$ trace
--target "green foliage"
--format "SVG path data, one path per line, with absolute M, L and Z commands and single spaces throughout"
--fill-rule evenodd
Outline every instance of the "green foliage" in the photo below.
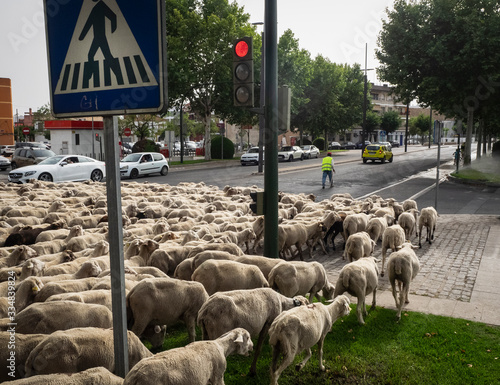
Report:
M 366 128 L 365 126 L 366 131 L 371 132 L 379 128 L 382 120 L 380 115 L 377 113 L 372 111 L 368 111 L 366 115 Z
M 156 134 L 153 129 L 158 119 L 157 115 L 143 114 L 141 115 L 126 115 L 122 118 L 118 119 L 119 136 L 123 136 L 123 130 L 127 127 L 131 129 L 132 133 L 136 136 L 141 140 L 152 136 Z
M 401 125 L 402 121 L 398 112 L 393 110 L 394 111 L 389 111 L 384 113 L 381 118 L 380 128 L 388 132 L 393 132 L 397 130 Z
M 211 149 L 212 159 L 232 159 L 234 156 L 234 151 L 235 151 L 233 142 L 229 139 L 225 137 L 221 137 L 220 135 L 212 138 L 211 143 Z M 221 158 L 221 141 L 223 139 L 223 155 Z
M 309 145 L 313 144 L 308 138 L 304 137 L 303 137 L 301 142 L 300 138 L 297 142 L 297 144 L 298 146 Z
M 410 135 L 418 135 L 422 136 L 429 132 L 430 124 L 430 116 L 428 115 L 421 114 L 416 117 L 410 118 L 409 123 L 409 131 Z
M 323 342 L 325 373 L 318 369 L 317 346 L 312 348 L 313 355 L 304 368 L 299 372 L 295 371 L 295 365 L 303 359 L 304 354 L 297 356 L 293 362 L 281 375 L 279 381 L 280 385 L 311 384 L 363 384 L 367 385 L 394 384 L 416 385 L 425 384 L 494 384 L 498 382 L 498 346 L 500 346 L 500 328 L 461 319 L 429 315 L 415 312 L 404 312 L 400 323 L 395 322 L 395 311 L 378 307 L 374 310 L 369 309 L 369 314 L 365 319 L 366 325 L 359 325 L 356 315 L 356 306 L 352 305 L 351 314 L 335 323 Z M 226 385 L 254 385 L 267 384 L 271 381 L 269 372 L 272 350 L 266 338 L 257 365 L 257 373 L 255 377 L 248 376 L 248 372 L 253 358 L 253 354 L 247 357 L 232 355 L 227 358 L 227 367 L 224 377 Z M 180 325 L 168 329 L 163 350 L 184 346 L 189 343 L 185 327 Z M 197 341 L 200 334 L 198 330 Z
M 323 151 L 327 149 L 326 143 L 324 138 L 320 137 L 314 140 L 312 144 L 319 148 L 322 152 Z
M 157 143 L 149 139 L 142 139 L 135 143 L 132 149 L 133 154 L 134 153 L 141 152 L 160 152 L 160 146 L 156 144 Z

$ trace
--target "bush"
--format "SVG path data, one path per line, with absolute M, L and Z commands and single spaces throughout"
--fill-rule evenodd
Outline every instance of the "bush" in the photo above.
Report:
M 214 136 L 211 141 L 211 159 L 233 159 L 234 155 L 234 143 L 227 138 L 219 136 Z M 221 157 L 221 141 L 223 138 L 223 157 Z
M 153 141 L 148 139 L 144 139 L 137 142 L 136 142 L 132 148 L 132 152 L 134 153 L 141 152 L 160 152 L 160 146 L 156 144 L 157 143 Z
M 325 139 L 320 137 L 315 139 L 312 144 L 319 148 L 319 149 L 323 151 L 326 150 L 326 146 Z
M 500 156 L 500 141 L 496 141 L 498 142 L 493 143 L 492 150 L 492 156 Z

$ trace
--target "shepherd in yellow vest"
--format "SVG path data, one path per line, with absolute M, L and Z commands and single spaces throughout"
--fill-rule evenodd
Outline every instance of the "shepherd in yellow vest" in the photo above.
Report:
M 324 190 L 327 176 L 329 177 L 330 184 L 330 188 L 333 187 L 333 181 L 332 177 L 334 172 L 335 172 L 334 165 L 334 161 L 332 157 L 332 153 L 328 152 L 326 157 L 323 158 L 322 165 L 322 169 L 323 173 L 322 178 L 322 187 Z

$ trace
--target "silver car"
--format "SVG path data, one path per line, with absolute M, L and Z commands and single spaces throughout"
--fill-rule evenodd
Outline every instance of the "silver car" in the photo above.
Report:
M 143 152 L 139 153 L 133 153 L 128 155 L 120 161 L 120 171 L 121 177 L 126 177 L 134 179 L 142 175 L 147 175 L 155 173 L 159 173 L 164 176 L 168 174 L 169 167 L 168 162 L 161 153 L 151 152 Z
M 304 152 L 306 158 L 309 159 L 314 158 L 318 158 L 320 151 L 316 146 L 312 145 L 303 145 L 305 146 L 301 146 L 301 147 Z

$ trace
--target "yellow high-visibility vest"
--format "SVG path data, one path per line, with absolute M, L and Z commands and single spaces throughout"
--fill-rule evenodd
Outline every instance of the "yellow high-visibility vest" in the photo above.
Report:
M 327 157 L 323 158 L 322 165 L 322 171 L 332 171 L 333 167 L 332 166 L 332 158 L 329 156 L 325 156 Z

